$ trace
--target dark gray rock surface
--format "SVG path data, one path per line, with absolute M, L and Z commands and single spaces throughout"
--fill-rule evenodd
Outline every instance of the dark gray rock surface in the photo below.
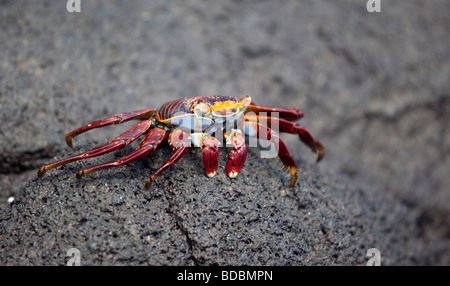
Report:
M 0 264 L 65 264 L 67 248 L 80 248 L 83 264 L 259 264 L 282 265 L 365 264 L 367 248 L 377 247 L 381 250 L 383 264 L 450 264 L 450 196 L 449 192 L 450 144 L 449 116 L 450 112 L 450 43 L 446 40 L 450 26 L 449 1 L 382 1 L 382 13 L 367 13 L 365 1 L 282 1 L 224 1 L 220 3 L 205 1 L 81 1 L 82 13 L 67 13 L 65 1 L 0 1 Z M 64 134 L 90 121 L 124 111 L 157 107 L 169 100 L 205 94 L 251 95 L 254 100 L 264 105 L 298 106 L 306 113 L 301 123 L 327 147 L 326 157 L 318 166 L 312 164 L 314 157 L 294 136 L 283 136 L 300 167 L 300 178 L 295 188 L 288 189 L 277 159 L 260 159 L 257 151 L 252 151 L 239 177 L 231 181 L 222 173 L 210 180 L 203 173 L 199 152 L 190 154 L 162 175 L 149 192 L 143 189 L 145 178 L 170 154 L 167 145 L 147 159 L 113 170 L 106 170 L 79 180 L 73 176 L 79 168 L 114 158 L 131 148 L 101 158 L 60 167 L 39 180 L 35 174 L 40 166 L 73 153 L 65 146 Z M 106 142 L 131 125 L 125 124 L 85 133 L 74 141 L 79 151 Z M 8 197 L 15 197 L 12 204 L 7 203 Z
M 250 152 L 248 162 L 237 178 L 232 180 L 225 175 L 223 153 L 218 175 L 209 180 L 200 166 L 202 152 L 191 152 L 174 167 L 161 175 L 148 190 L 143 187 L 150 171 L 156 169 L 169 155 L 170 149 L 166 146 L 147 159 L 133 163 L 126 167 L 106 170 L 78 179 L 74 175 L 78 169 L 123 155 L 131 148 L 88 162 L 75 163 L 49 172 L 44 178 L 32 180 L 3 216 L 1 247 L 3 264 L 60 265 L 68 262 L 67 251 L 72 248 L 80 249 L 81 263 L 85 265 L 305 265 L 363 265 L 367 262 L 366 253 L 369 248 L 376 247 L 383 253 L 383 264 L 406 262 L 411 258 L 404 246 L 411 239 L 406 234 L 411 234 L 411 220 L 408 215 L 406 206 L 400 205 L 395 199 L 385 202 L 370 199 L 360 190 L 351 189 L 338 180 L 329 180 L 330 175 L 323 175 L 314 167 L 301 160 L 300 178 L 295 188 L 287 188 L 287 180 L 277 160 L 259 158 L 259 152 Z

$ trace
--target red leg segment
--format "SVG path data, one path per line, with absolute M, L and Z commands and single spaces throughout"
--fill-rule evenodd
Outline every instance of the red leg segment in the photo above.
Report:
M 119 160 L 113 161 L 95 166 L 87 169 L 82 170 L 77 173 L 77 177 L 79 178 L 84 175 L 91 172 L 102 169 L 111 167 L 115 167 L 127 164 L 131 162 L 146 156 L 151 152 L 155 150 L 161 142 L 165 139 L 166 133 L 165 129 L 156 128 L 149 130 L 149 132 L 143 139 L 138 146 L 136 150 L 126 155 Z
M 158 175 L 170 166 L 175 163 L 179 160 L 186 154 L 189 149 L 191 139 L 190 135 L 184 132 L 179 129 L 175 129 L 169 136 L 168 141 L 171 147 L 175 150 L 166 162 L 156 171 L 149 177 L 146 184 L 146 188 L 148 188 Z
M 272 112 L 278 112 L 280 118 L 286 118 L 284 119 L 294 120 L 302 118 L 304 116 L 303 112 L 294 107 L 267 107 L 254 105 L 252 102 L 252 104 L 248 106 L 245 112 L 246 113 L 251 112 L 255 112 L 253 113 L 258 114 L 261 112 L 265 112 L 267 116 L 271 116 Z
M 119 124 L 127 121 L 133 119 L 140 119 L 142 120 L 149 119 L 153 114 L 154 109 L 144 109 L 146 110 L 141 110 L 129 112 L 113 115 L 107 118 L 99 120 L 94 121 L 84 126 L 69 133 L 65 135 L 66 142 L 70 148 L 74 148 L 73 147 L 72 139 L 76 136 L 89 130 L 114 124 Z
M 245 124 L 245 130 L 253 130 L 255 133 L 257 138 L 261 138 L 272 142 L 276 144 L 278 148 L 278 155 L 282 162 L 285 168 L 290 174 L 291 178 L 290 179 L 290 188 L 294 185 L 297 179 L 298 175 L 298 169 L 295 162 L 289 152 L 286 146 L 279 136 L 268 127 L 257 122 L 247 121 Z
M 65 164 L 75 161 L 88 158 L 97 156 L 120 149 L 128 145 L 148 130 L 151 126 L 151 120 L 144 120 L 146 121 L 141 121 L 132 126 L 131 128 L 119 136 L 114 139 L 109 143 L 89 150 L 83 153 L 78 154 L 51 164 L 43 166 L 38 172 L 38 176 L 42 177 L 46 171 Z
M 323 158 L 325 152 L 325 148 L 319 141 L 315 140 L 309 132 L 298 124 L 285 120 L 281 118 L 261 116 L 248 114 L 249 115 L 245 115 L 245 119 L 254 122 L 261 122 L 267 123 L 270 129 L 274 125 L 278 125 L 280 132 L 284 132 L 294 134 L 298 134 L 302 142 L 308 146 L 313 152 L 317 154 L 317 163 Z

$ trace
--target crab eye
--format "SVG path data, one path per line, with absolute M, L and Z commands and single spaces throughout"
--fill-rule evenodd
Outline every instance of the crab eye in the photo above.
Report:
M 201 117 L 206 114 L 208 114 L 210 110 L 209 106 L 205 103 L 202 102 L 202 103 L 197 104 L 194 109 L 194 113 L 199 117 Z
M 241 108 L 242 108 L 246 109 L 251 103 L 251 97 L 247 95 L 246 96 L 245 95 L 241 101 Z

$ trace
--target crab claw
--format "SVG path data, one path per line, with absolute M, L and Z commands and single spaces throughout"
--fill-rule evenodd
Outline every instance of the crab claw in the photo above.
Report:
M 219 154 L 218 149 L 220 144 L 218 140 L 215 138 L 211 136 L 205 136 L 203 141 L 203 149 L 202 153 L 204 166 L 208 177 L 213 177 L 217 172 L 218 166 Z
M 218 164 L 218 160 L 219 156 L 218 155 L 218 151 L 213 149 L 209 147 L 204 147 L 202 152 L 203 156 L 203 161 L 206 173 L 208 177 L 213 177 L 217 172 Z
M 228 159 L 226 163 L 226 171 L 229 177 L 232 178 L 236 177 L 244 164 L 246 159 L 247 153 L 247 147 L 248 146 L 244 145 L 243 146 L 236 150 L 232 150 L 227 154 Z
M 244 164 L 246 159 L 247 153 L 247 147 L 245 144 L 245 140 L 240 132 L 235 132 L 229 139 L 235 149 L 230 151 L 227 155 L 228 159 L 226 163 L 226 171 L 229 177 L 232 178 L 236 177 Z

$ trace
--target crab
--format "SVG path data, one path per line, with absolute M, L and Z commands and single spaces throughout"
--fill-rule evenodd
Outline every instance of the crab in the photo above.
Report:
M 212 177 L 217 173 L 219 157 L 219 147 L 224 145 L 232 150 L 228 151 L 225 169 L 230 178 L 236 177 L 243 166 L 247 156 L 247 149 L 246 138 L 262 139 L 276 147 L 276 154 L 281 160 L 285 169 L 290 175 L 290 187 L 294 186 L 298 176 L 298 169 L 285 144 L 276 131 L 297 134 L 302 142 L 317 154 L 317 163 L 321 160 L 326 150 L 321 143 L 313 138 L 307 130 L 293 121 L 301 118 L 304 114 L 296 107 L 268 107 L 255 105 L 248 95 L 240 99 L 235 97 L 222 95 L 213 96 L 200 96 L 181 99 L 169 102 L 156 109 L 146 109 L 116 114 L 103 119 L 94 121 L 65 135 L 67 146 L 73 148 L 73 138 L 78 135 L 89 130 L 115 124 L 120 124 L 133 119 L 139 121 L 126 131 L 106 144 L 44 166 L 37 171 L 40 178 L 49 170 L 68 163 L 101 155 L 124 148 L 143 135 L 143 139 L 138 143 L 137 149 L 116 160 L 81 170 L 76 174 L 78 178 L 94 171 L 106 168 L 121 166 L 146 156 L 157 149 L 160 144 L 166 140 L 173 151 L 168 160 L 157 169 L 148 179 L 146 183 L 146 188 L 166 169 L 182 158 L 187 152 L 191 146 L 202 148 L 202 157 L 205 170 L 208 177 Z

